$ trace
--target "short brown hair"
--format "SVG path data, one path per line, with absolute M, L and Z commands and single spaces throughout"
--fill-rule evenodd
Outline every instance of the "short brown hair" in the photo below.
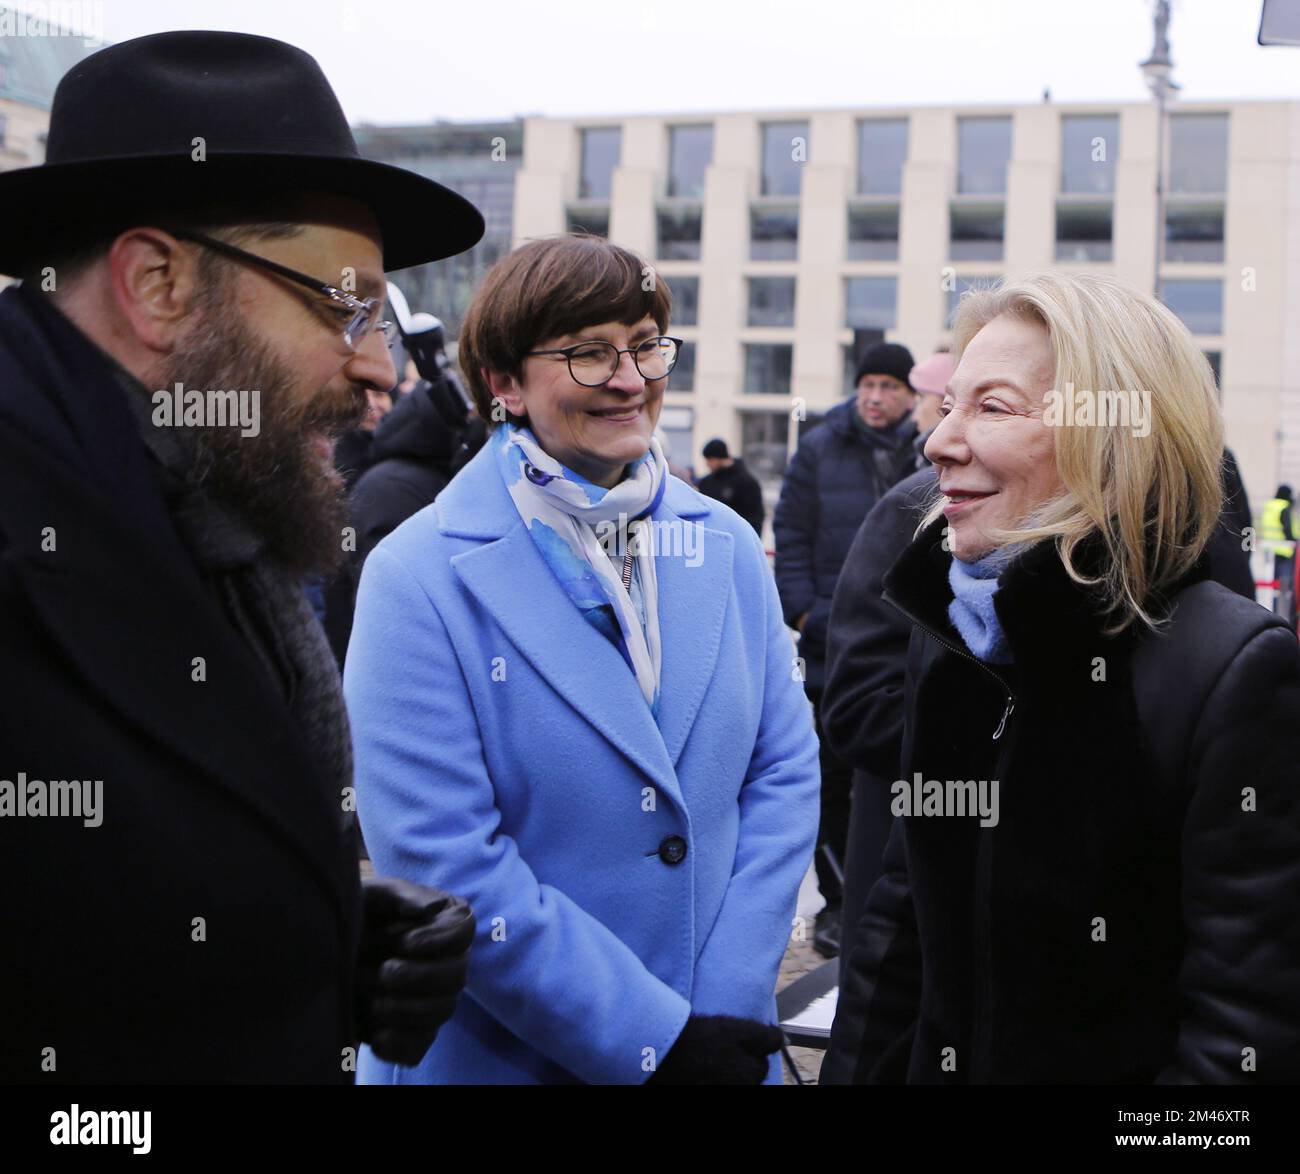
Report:
M 526 354 L 540 342 L 577 331 L 592 324 L 614 321 L 630 326 L 650 316 L 662 332 L 668 330 L 671 296 L 667 285 L 648 263 L 631 251 L 597 236 L 569 233 L 532 240 L 502 258 L 488 272 L 471 301 L 459 339 L 458 357 L 480 416 L 491 430 L 501 421 L 493 418 L 493 394 L 483 372 L 489 370 L 519 378 Z M 523 425 L 527 420 L 506 412 L 506 420 Z

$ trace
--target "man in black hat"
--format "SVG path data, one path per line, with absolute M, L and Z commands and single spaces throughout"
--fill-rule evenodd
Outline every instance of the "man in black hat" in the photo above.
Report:
M 761 537 L 764 517 L 764 506 L 760 482 L 748 471 L 741 459 L 731 457 L 725 441 L 716 437 L 707 443 L 703 450 L 703 456 L 711 472 L 699 481 L 697 488 L 700 493 L 727 504 L 749 523 Z
M 301 591 L 301 576 L 334 566 L 348 545 L 341 482 L 330 465 L 332 440 L 364 414 L 367 393 L 397 382 L 385 343 L 384 272 L 467 250 L 484 231 L 476 209 L 423 177 L 360 158 L 338 102 L 313 58 L 281 42 L 233 33 L 173 32 L 121 43 L 85 59 L 61 81 L 54 99 L 45 165 L 0 175 L 0 271 L 24 279 L 0 295 L 0 653 L 7 688 L 0 712 L 0 839 L 6 957 L 0 980 L 0 1080 L 33 1082 L 349 1082 L 358 1039 L 404 1064 L 422 1057 L 462 985 L 475 920 L 459 899 L 400 880 L 358 883 L 350 745 L 336 666 Z
M 819 887 L 827 905 L 818 916 L 813 946 L 825 956 L 834 956 L 839 950 L 839 919 L 842 900 L 841 874 L 847 842 L 851 768 L 836 756 L 825 736 L 820 709 L 825 677 L 826 637 L 835 585 L 859 526 L 877 500 L 913 470 L 916 424 L 911 415 L 917 398 L 908 380 L 914 361 L 906 346 L 880 342 L 863 353 L 856 372 L 854 397 L 828 411 L 823 422 L 804 436 L 790 464 L 773 517 L 776 552 L 775 573 L 786 622 L 800 632 L 799 655 L 803 662 L 805 689 L 814 706 L 815 724 L 821 744 L 821 814 L 816 859 Z

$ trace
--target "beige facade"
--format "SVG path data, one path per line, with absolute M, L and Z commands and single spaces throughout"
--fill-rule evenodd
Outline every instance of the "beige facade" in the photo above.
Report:
M 49 124 L 49 114 L 47 110 L 12 99 L 0 97 L 0 118 L 3 122 L 3 137 L 0 141 L 0 171 L 38 165 L 43 162 L 45 151 L 44 140 Z
M 1005 277 L 1033 268 L 1056 265 L 1112 273 L 1150 291 L 1155 279 L 1157 115 L 1151 103 L 1085 105 L 1047 103 L 1016 107 L 927 107 L 527 120 L 514 209 L 515 240 L 562 231 L 587 204 L 578 200 L 585 129 L 621 127 L 621 141 L 607 201 L 609 237 L 645 255 L 666 278 L 699 277 L 698 325 L 672 328 L 695 347 L 694 388 L 668 391 L 664 415 L 678 441 L 691 430 L 691 454 L 674 447 L 675 463 L 700 465 L 699 448 L 715 434 L 740 451 L 746 436 L 745 414 L 787 415 L 786 448 L 797 443 L 799 415 L 817 416 L 847 393 L 844 353 L 855 337 L 846 322 L 846 279 L 859 275 L 894 278 L 894 309 L 886 338 L 909 345 L 919 362 L 945 340 L 950 287 L 966 278 Z M 1278 478 L 1300 483 L 1300 102 L 1244 102 L 1211 104 L 1178 103 L 1170 117 L 1201 113 L 1228 116 L 1221 259 L 1162 261 L 1163 280 L 1200 279 L 1222 284 L 1221 325 L 1196 337 L 1204 350 L 1218 355 L 1227 433 L 1256 506 L 1271 495 Z M 1111 259 L 1093 261 L 1057 260 L 1057 204 L 1062 194 L 1062 119 L 1090 115 L 1116 117 L 1119 136 L 1113 169 Z M 958 193 L 960 119 L 1009 117 L 1012 141 L 1005 177 L 1003 254 L 1001 260 L 955 260 L 950 242 L 950 208 L 967 199 Z M 706 124 L 713 127 L 712 156 L 704 175 L 699 260 L 660 260 L 655 209 L 667 205 L 671 128 Z M 859 122 L 902 119 L 907 121 L 907 149 L 897 196 L 858 196 Z M 765 123 L 808 124 L 797 195 L 782 200 L 760 194 Z M 851 205 L 874 202 L 899 205 L 897 259 L 849 260 L 848 215 Z M 798 202 L 798 253 L 788 260 L 751 260 L 750 208 Z M 797 290 L 792 325 L 747 326 L 747 277 L 793 276 Z M 780 394 L 746 394 L 745 344 L 766 342 L 792 344 L 790 386 Z

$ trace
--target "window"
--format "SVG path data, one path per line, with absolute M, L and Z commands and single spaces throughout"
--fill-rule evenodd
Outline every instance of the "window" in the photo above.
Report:
M 886 330 L 894 328 L 896 321 L 896 279 L 892 277 L 853 277 L 846 279 L 845 316 L 845 325 L 851 328 Z
M 788 462 L 790 415 L 785 412 L 747 412 L 741 412 L 741 454 L 744 462 L 759 480 L 768 483 L 779 482 L 785 474 Z
M 761 193 L 766 196 L 799 196 L 802 176 L 802 163 L 806 162 L 809 130 L 807 122 L 776 122 L 762 124 L 762 166 Z
M 965 278 L 956 278 L 955 287 L 947 291 L 947 309 L 945 321 L 945 328 L 952 328 L 953 320 L 961 296 L 972 290 L 983 289 L 996 289 L 1001 283 L 1001 278 L 994 276 L 980 276 Z
M 702 199 L 704 194 L 705 173 L 712 160 L 713 146 L 713 127 L 709 125 L 694 126 L 676 126 L 670 128 L 669 169 L 666 194 L 670 197 L 681 197 L 693 199 Z
M 689 207 L 661 207 L 657 210 L 658 258 L 665 260 L 681 259 L 690 260 L 699 260 L 701 255 L 702 209 L 698 205 Z
M 1112 257 L 1112 235 L 1113 207 L 1110 201 L 1100 201 L 1088 203 L 1073 203 L 1062 201 L 1056 207 L 1056 260 L 1070 262 L 1111 261 Z
M 767 207 L 751 207 L 751 235 L 750 260 L 788 260 L 797 258 L 799 213 L 797 206 L 784 206 L 779 208 Z
M 608 238 L 609 224 L 609 206 L 584 207 L 572 206 L 567 209 L 568 232 L 585 232 Z
M 902 171 L 908 153 L 908 122 L 904 119 L 891 120 L 862 120 L 859 124 L 857 191 L 859 195 L 897 195 L 901 193 Z
M 1227 187 L 1227 152 L 1228 118 L 1227 114 L 1176 114 L 1170 120 L 1169 188 L 1170 194 L 1225 194 Z
M 656 430 L 664 446 L 665 454 L 675 465 L 690 470 L 693 466 L 693 445 L 694 411 L 691 407 L 665 406 L 661 411 Z M 670 385 L 676 374 L 675 369 L 670 378 Z
M 1166 206 L 1164 260 L 1172 262 L 1222 262 L 1224 258 L 1224 202 L 1202 202 L 1179 200 L 1171 202 Z
M 747 325 L 754 326 L 792 327 L 794 323 L 796 281 L 795 277 L 753 277 L 748 279 L 748 310 Z
M 677 361 L 669 374 L 667 388 L 674 391 L 690 391 L 694 389 L 695 383 L 695 354 L 696 344 L 692 341 L 684 341 L 679 351 Z
M 1005 194 L 1007 169 L 1010 158 L 1012 128 L 1011 119 L 1007 117 L 958 118 L 959 154 L 957 190 L 959 194 Z
M 1004 204 L 953 202 L 950 208 L 950 258 L 954 260 L 1001 260 L 1003 256 Z
M 791 386 L 792 358 L 792 344 L 745 344 L 745 373 L 744 394 L 789 395 Z
M 1192 334 L 1218 335 L 1222 333 L 1223 284 L 1218 280 L 1169 279 L 1161 282 L 1161 299 L 1169 309 L 1179 316 Z
M 666 280 L 672 297 L 671 326 L 698 326 L 699 276 L 672 276 Z
M 8 146 L 7 137 L 7 116 L 0 114 L 0 148 L 5 148 Z M 4 83 L 0 80 L 0 86 Z
M 1062 118 L 1061 145 L 1061 193 L 1066 194 L 1113 194 L 1115 186 L 1115 168 L 1119 147 L 1119 120 L 1117 116 L 1067 116 Z
M 613 127 L 581 130 L 581 169 L 578 195 L 580 199 L 609 200 L 611 195 L 613 170 L 618 166 L 621 148 L 621 128 Z
M 849 260 L 897 260 L 899 253 L 899 206 L 895 204 L 861 204 L 856 206 L 850 205 L 848 212 L 848 245 L 847 254 Z

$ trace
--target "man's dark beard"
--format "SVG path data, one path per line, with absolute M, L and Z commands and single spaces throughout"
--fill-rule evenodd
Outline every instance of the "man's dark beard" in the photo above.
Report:
M 294 574 L 327 573 L 337 568 L 343 560 L 343 530 L 348 518 L 343 482 L 332 470 L 324 472 L 308 433 L 326 430 L 333 436 L 359 423 L 366 410 L 365 388 L 351 384 L 343 393 L 319 394 L 306 405 L 293 403 L 295 372 L 267 339 L 261 338 L 231 308 L 214 305 L 215 298 L 206 303 L 183 351 L 172 356 L 157 386 L 171 392 L 178 382 L 188 389 L 252 390 L 259 392 L 260 428 L 256 436 L 244 436 L 236 425 L 185 428 L 183 433 L 195 452 L 191 478 L 265 538 L 269 554 Z

